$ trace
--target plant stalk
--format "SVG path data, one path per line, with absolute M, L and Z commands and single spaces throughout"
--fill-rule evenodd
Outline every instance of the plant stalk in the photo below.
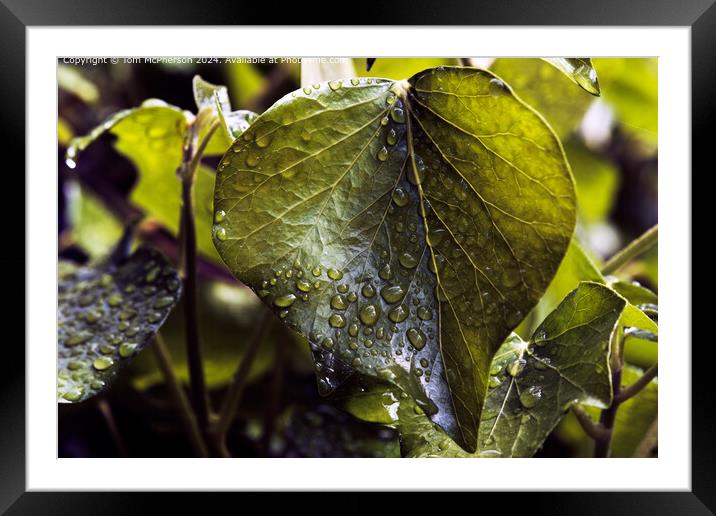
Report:
M 604 275 L 612 274 L 622 267 L 631 260 L 647 251 L 658 243 L 658 224 L 652 227 L 608 260 L 601 270 Z
M 652 379 L 656 377 L 658 373 L 658 362 L 644 372 L 644 374 L 631 384 L 619 392 L 618 396 L 615 396 L 614 403 L 621 404 L 637 394 L 642 390 L 650 383 Z
M 154 352 L 156 360 L 163 374 L 166 384 L 169 389 L 195 454 L 198 457 L 208 457 L 208 451 L 197 422 L 195 414 L 183 388 L 175 374 L 173 369 L 172 360 L 161 335 L 158 332 L 155 336 L 152 348 Z
M 614 401 L 610 407 L 601 412 L 599 424 L 603 427 L 605 431 L 604 435 L 595 441 L 594 458 L 605 458 L 609 456 L 614 425 L 616 418 L 617 410 L 619 405 Z M 622 373 L 621 368 L 612 372 L 613 396 L 614 400 L 618 397 L 621 387 L 621 379 Z
M 216 422 L 212 429 L 213 440 L 220 454 L 225 457 L 230 456 L 226 447 L 226 436 L 233 420 L 247 382 L 248 376 L 261 343 L 270 325 L 272 316 L 269 312 L 265 312 L 258 325 L 256 326 L 245 353 L 234 375 L 228 391 L 225 396 Z

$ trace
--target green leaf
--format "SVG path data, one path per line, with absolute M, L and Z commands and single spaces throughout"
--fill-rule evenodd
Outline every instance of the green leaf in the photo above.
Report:
M 70 66 L 59 64 L 57 68 L 57 79 L 59 88 L 69 92 L 76 96 L 84 102 L 88 104 L 95 104 L 99 99 L 99 91 L 96 85 L 84 77 L 77 67 Z
M 562 73 L 541 59 L 535 58 L 497 58 L 489 68 L 510 86 L 519 97 L 538 111 L 554 129 L 558 136 L 563 139 L 577 128 L 587 110 L 593 101 L 593 97 L 578 88 Z
M 609 368 L 609 340 L 625 304 L 622 298 L 603 285 L 585 282 L 575 289 L 543 323 L 528 343 L 513 333 L 502 345 L 493 359 L 487 396 L 480 421 L 478 449 L 476 454 L 467 454 L 426 418 L 413 402 L 394 390 L 378 387 L 357 389 L 352 395 L 340 400 L 344 409 L 360 419 L 391 425 L 399 429 L 405 455 L 413 457 L 531 457 L 557 425 L 571 405 L 578 402 L 585 402 L 605 408 L 611 404 L 612 389 Z
M 153 250 L 144 248 L 138 250 L 127 259 L 118 263 L 107 261 L 91 266 L 78 266 L 66 261 L 60 261 L 58 291 L 58 402 L 80 402 L 92 397 L 105 389 L 120 369 L 147 345 L 161 326 L 180 295 L 181 283 L 175 270 L 161 254 Z
M 584 402 L 603 408 L 609 407 L 612 400 L 611 376 L 609 370 L 609 340 L 626 302 L 607 287 L 596 283 L 581 283 L 542 323 L 528 344 L 517 337 L 504 343 L 493 361 L 491 383 L 480 424 L 481 449 L 494 451 L 501 456 L 529 457 L 533 455 L 573 403 Z
M 562 72 L 574 82 L 586 91 L 595 96 L 600 96 L 600 87 L 596 72 L 590 58 L 544 58 L 544 60 Z
M 567 247 L 575 223 L 575 196 L 571 176 L 558 139 L 538 114 L 515 97 L 503 82 L 488 72 L 467 68 L 429 69 L 401 83 L 376 78 L 335 82 L 288 95 L 271 107 L 236 141 L 220 165 L 216 184 L 214 240 L 218 251 L 234 275 L 259 293 L 287 324 L 309 338 L 320 364 L 324 392 L 329 392 L 349 370 L 385 378 L 409 393 L 465 448 L 474 451 L 492 354 L 543 294 Z
M 92 258 L 97 258 L 109 254 L 117 241 L 121 238 L 123 231 L 122 225 L 116 218 L 104 205 L 101 200 L 85 188 L 73 182 L 69 184 L 69 207 L 70 223 L 72 227 L 72 234 L 76 243 Z
M 74 139 L 67 151 L 67 164 L 73 169 L 81 151 L 107 131 L 116 136 L 115 149 L 133 163 L 138 173 L 138 180 L 130 195 L 130 200 L 174 234 L 178 236 L 181 201 L 181 184 L 175 174 L 183 159 L 183 146 L 187 131 L 188 116 L 192 120 L 192 115 L 158 100 L 152 99 L 143 103 L 140 107 L 118 112 L 85 136 Z M 201 165 L 197 170 L 194 185 L 195 217 L 198 249 L 201 254 L 220 263 L 211 236 L 215 173 L 207 167 Z

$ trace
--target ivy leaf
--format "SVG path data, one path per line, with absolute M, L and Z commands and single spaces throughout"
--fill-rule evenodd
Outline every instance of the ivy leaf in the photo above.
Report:
M 181 293 L 181 284 L 176 271 L 159 252 L 142 247 L 126 259 L 117 263 L 109 260 L 96 265 L 78 266 L 66 261 L 60 261 L 58 291 L 58 402 L 80 402 L 92 397 L 105 389 L 120 369 L 148 344 L 165 320 Z
M 178 236 L 181 201 L 181 185 L 175 174 L 182 160 L 184 140 L 186 136 L 188 122 L 193 119 L 193 115 L 155 99 L 149 99 L 139 107 L 118 112 L 84 136 L 75 138 L 66 152 L 66 160 L 69 167 L 74 168 L 80 152 L 107 131 L 116 136 L 115 149 L 133 163 L 138 173 L 138 181 L 130 195 L 130 200 L 174 234 Z M 198 249 L 203 255 L 220 262 L 211 238 L 215 173 L 207 167 L 200 165 L 195 176 L 194 193 Z M 228 139 L 221 153 L 230 145 Z
M 525 341 L 513 333 L 502 345 L 492 361 L 490 382 L 480 421 L 477 454 L 466 453 L 426 418 L 413 402 L 395 391 L 378 388 L 361 389 L 352 397 L 342 401 L 343 408 L 360 418 L 397 427 L 400 432 L 404 455 L 412 457 L 531 457 L 557 425 L 571 405 L 578 402 L 585 402 L 604 408 L 611 404 L 612 391 L 609 367 L 609 341 L 626 301 L 602 284 L 585 282 L 567 296 L 555 311 L 547 317 L 530 341 Z
M 565 75 L 542 59 L 536 58 L 498 58 L 490 65 L 490 69 L 503 80 L 508 83 L 513 90 L 520 98 L 533 107 L 544 117 L 563 141 L 573 130 L 577 128 L 587 110 L 593 101 L 593 97 L 578 88 Z
M 352 371 L 387 379 L 408 393 L 466 450 L 476 450 L 478 425 L 493 353 L 543 294 L 567 248 L 575 222 L 575 192 L 560 143 L 541 117 L 513 95 L 509 87 L 488 72 L 476 69 L 447 67 L 426 70 L 402 82 L 371 78 L 334 81 L 288 95 L 269 108 L 232 146 L 219 166 L 215 195 L 214 243 L 233 275 L 257 291 L 288 325 L 308 337 L 318 359 L 323 392 L 329 392 Z
M 601 93 L 596 71 L 590 58 L 545 58 L 543 59 L 562 72 L 574 82 L 586 91 L 595 96 L 600 96 Z

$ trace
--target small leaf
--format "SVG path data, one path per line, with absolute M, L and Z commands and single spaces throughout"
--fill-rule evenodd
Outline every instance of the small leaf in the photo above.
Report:
M 599 96 L 601 93 L 596 71 L 594 68 L 590 58 L 544 58 L 544 60 L 554 66 L 586 91 L 595 96 Z
M 178 300 L 181 292 L 181 283 L 175 270 L 161 254 L 153 250 L 144 248 L 138 250 L 122 263 L 117 264 L 106 262 L 91 266 L 77 266 L 69 262 L 60 261 L 58 292 L 58 402 L 78 402 L 83 401 L 103 391 L 120 369 L 148 344 Z
M 198 112 L 202 109 L 217 109 L 218 104 L 218 110 L 227 112 L 231 111 L 227 88 L 222 85 L 215 85 L 204 80 L 199 75 L 195 75 L 192 82 L 194 98 Z
M 569 169 L 557 138 L 540 116 L 514 96 L 509 87 L 490 73 L 478 69 L 448 67 L 427 70 L 402 83 L 370 78 L 324 83 L 284 97 L 271 107 L 235 142 L 220 164 L 216 183 L 214 240 L 218 251 L 233 274 L 256 291 L 288 325 L 309 338 L 318 359 L 324 392 L 332 390 L 352 370 L 389 380 L 407 392 L 466 449 L 475 450 L 477 427 L 493 353 L 543 294 L 567 248 L 575 222 L 575 195 Z
M 607 287 L 595 283 L 583 283 L 568 295 L 552 314 L 545 319 L 528 344 L 516 337 L 502 345 L 493 361 L 491 383 L 480 424 L 480 446 L 483 451 L 492 450 L 504 457 L 530 457 L 535 453 L 574 402 L 586 402 L 604 409 L 612 402 L 612 388 L 609 367 L 609 340 L 626 302 Z
M 248 110 L 240 110 L 228 112 L 225 113 L 223 110 L 219 110 L 219 116 L 226 135 L 231 143 L 237 138 L 258 118 L 258 114 Z

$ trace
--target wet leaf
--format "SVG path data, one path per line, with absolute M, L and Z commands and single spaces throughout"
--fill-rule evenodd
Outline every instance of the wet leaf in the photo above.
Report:
M 350 370 L 387 379 L 407 392 L 466 449 L 475 450 L 477 427 L 493 353 L 543 294 L 567 247 L 575 221 L 575 196 L 571 176 L 558 140 L 544 121 L 489 72 L 467 68 L 440 68 L 423 71 L 408 82 L 368 79 L 336 81 L 286 95 L 258 119 L 234 144 L 219 165 L 215 198 L 214 240 L 218 251 L 233 274 L 256 291 L 288 325 L 308 337 L 320 363 L 322 390 L 329 393 Z
M 400 396 L 397 391 L 378 388 L 357 392 L 354 400 L 343 401 L 343 407 L 357 417 L 394 426 L 399 429 L 404 454 L 413 457 L 532 457 L 573 403 L 584 402 L 603 407 L 611 405 L 611 382 L 608 347 L 610 336 L 618 320 L 625 301 L 608 288 L 595 283 L 581 283 L 542 324 L 529 342 L 513 334 L 504 342 L 493 359 L 490 370 L 491 375 L 487 396 L 480 421 L 478 449 L 476 454 L 467 454 L 423 415 L 422 411 L 409 399 Z
M 519 97 L 538 111 L 554 129 L 558 136 L 564 140 L 571 132 L 577 128 L 594 98 L 579 88 L 575 87 L 571 80 L 558 70 L 540 58 L 498 58 L 490 65 L 490 69 L 508 84 Z
M 544 60 L 562 72 L 574 82 L 586 91 L 595 96 L 600 96 L 600 87 L 596 71 L 590 58 L 544 58 Z
M 58 402 L 81 402 L 104 390 L 120 369 L 148 344 L 175 304 L 181 292 L 181 283 L 175 270 L 161 254 L 151 249 L 142 248 L 120 263 L 106 261 L 93 266 L 77 266 L 69 262 L 60 261 L 58 291 Z

